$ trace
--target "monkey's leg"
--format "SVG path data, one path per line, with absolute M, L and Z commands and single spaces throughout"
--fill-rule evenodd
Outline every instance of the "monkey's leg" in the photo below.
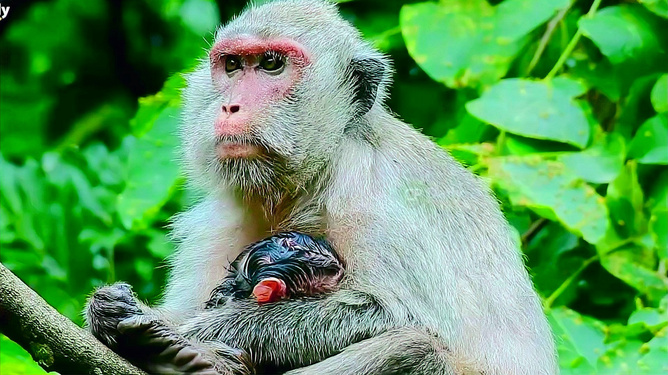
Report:
M 112 349 L 138 366 L 151 373 L 166 374 L 182 373 L 207 375 L 224 374 L 248 374 L 252 372 L 249 363 L 244 360 L 242 352 L 218 343 L 213 346 L 189 341 L 180 335 L 171 327 L 154 311 L 137 301 L 128 284 L 118 283 L 113 285 L 99 288 L 89 300 L 86 310 L 87 325 L 95 336 Z
M 453 362 L 451 352 L 435 337 L 423 330 L 407 327 L 392 330 L 349 346 L 340 353 L 310 366 L 290 371 L 283 375 L 324 375 L 381 374 L 385 375 L 398 374 L 427 375 L 441 375 L 480 374 L 480 372 L 468 372 L 463 369 L 456 370 L 448 364 Z
M 426 335 L 408 334 L 414 331 L 393 330 L 385 339 L 375 339 L 380 334 L 399 327 L 371 295 L 354 291 L 342 290 L 319 299 L 314 298 L 287 300 L 269 304 L 259 305 L 253 300 L 235 300 L 216 308 L 206 310 L 185 322 L 179 329 L 186 337 L 202 340 L 215 340 L 249 352 L 253 363 L 270 368 L 298 368 L 316 363 L 338 354 L 352 358 L 341 365 L 343 370 L 354 364 L 371 366 L 368 360 L 359 360 L 370 352 L 380 363 L 403 363 L 408 367 L 418 368 L 410 363 L 423 363 L 427 353 L 441 353 L 445 349 L 433 345 L 438 339 Z M 395 336 L 403 338 L 388 346 L 386 341 Z M 350 371 L 337 374 L 358 374 L 358 368 L 350 367 Z M 371 339 L 367 344 L 372 345 L 373 349 L 365 349 L 364 339 Z M 441 356 L 432 354 L 433 362 L 437 363 Z M 348 355 L 347 347 L 357 342 L 361 344 L 352 347 Z M 413 344 L 417 349 L 408 350 Z M 385 354 L 386 359 L 377 359 Z M 440 373 L 449 374 L 445 370 Z

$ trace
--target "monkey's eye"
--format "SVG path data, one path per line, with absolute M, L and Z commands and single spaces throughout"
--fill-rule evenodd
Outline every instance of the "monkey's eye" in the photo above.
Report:
M 284 66 L 283 58 L 279 55 L 274 53 L 267 53 L 262 56 L 259 65 L 263 70 L 274 73 L 279 73 Z
M 236 70 L 241 68 L 241 62 L 239 56 L 230 55 L 225 57 L 225 70 L 228 74 Z

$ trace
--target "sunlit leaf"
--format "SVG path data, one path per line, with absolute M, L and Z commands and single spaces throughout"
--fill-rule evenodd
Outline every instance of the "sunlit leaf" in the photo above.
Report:
M 48 373 L 43 369 L 32 359 L 31 355 L 16 343 L 0 333 L 0 346 L 3 350 L 0 350 L 0 360 L 2 372 L 4 374 L 35 374 L 56 374 L 51 372 Z
M 516 54 L 524 43 L 523 37 L 550 18 L 555 12 L 568 4 L 568 0 L 507 0 L 496 6 L 491 6 L 486 0 L 454 0 L 449 2 L 433 3 L 429 2 L 403 5 L 400 15 L 400 23 L 406 46 L 411 56 L 425 72 L 435 80 L 442 82 L 451 87 L 476 86 L 480 83 L 488 84 L 505 75 Z
M 668 74 L 664 74 L 658 79 L 651 92 L 651 101 L 654 108 L 657 113 L 664 113 L 668 112 Z
M 559 342 L 558 346 L 560 366 L 563 369 L 569 369 L 578 368 L 582 371 L 589 371 L 589 374 L 594 374 L 598 358 L 602 355 L 605 349 L 604 338 L 605 340 L 604 326 L 600 321 L 586 316 L 581 315 L 576 312 L 565 307 L 558 307 L 548 311 L 547 315 L 553 331 Z M 583 373 L 577 371 L 569 373 Z
M 631 245 L 601 254 L 601 264 L 610 273 L 647 296 L 651 300 L 658 301 L 668 293 L 667 281 L 665 275 L 662 277 L 658 271 L 650 268 L 650 264 L 654 263 L 654 253 L 649 249 L 636 245 Z
M 639 368 L 637 362 L 640 357 L 640 352 L 643 344 L 640 340 L 622 338 L 622 340 L 614 342 L 609 345 L 606 353 L 600 357 L 597 366 L 597 371 L 591 374 L 604 375 L 639 375 L 641 370 Z
M 133 129 L 133 135 L 140 137 L 145 133 L 152 129 L 155 122 L 165 108 L 170 107 L 178 107 L 180 104 L 181 90 L 185 85 L 185 79 L 182 74 L 175 74 L 166 81 L 161 91 L 154 95 L 139 99 L 139 107 L 135 116 L 130 122 Z
M 663 207 L 657 206 L 652 212 L 649 225 L 650 233 L 654 239 L 657 251 L 657 255 L 664 260 L 668 259 L 668 208 L 664 205 Z
M 152 230 L 148 231 L 150 239 L 147 247 L 150 253 L 154 256 L 159 259 L 164 259 L 171 254 L 174 250 L 174 246 L 173 242 L 169 241 L 166 234 L 162 231 Z
M 118 212 L 125 227 L 129 229 L 137 225 L 144 225 L 147 218 L 154 216 L 170 196 L 179 179 L 179 164 L 176 159 L 176 149 L 178 142 L 176 131 L 179 123 L 180 109 L 170 106 L 160 112 L 151 129 L 137 140 L 129 156 L 128 165 L 129 172 L 127 184 L 125 189 L 118 198 Z
M 548 82 L 519 79 L 506 79 L 493 86 L 487 91 L 480 98 L 467 103 L 466 108 L 474 116 L 493 125 L 502 130 L 528 137 L 563 142 L 582 148 L 586 146 L 589 140 L 590 128 L 586 117 L 581 107 L 575 102 L 574 97 L 582 94 L 585 88 L 576 81 L 559 77 Z
M 643 212 L 644 206 L 644 194 L 638 180 L 636 163 L 630 161 L 625 167 L 623 171 L 613 182 L 609 184 L 607 189 L 606 200 L 612 221 L 622 237 L 629 237 L 645 233 L 647 226 L 647 221 Z
M 664 0 L 640 0 L 638 1 L 648 9 L 654 13 L 664 18 L 668 18 L 668 2 Z
M 659 174 L 655 176 L 654 183 L 651 187 L 649 191 L 649 195 L 647 201 L 648 204 L 651 209 L 664 208 L 668 207 L 668 169 L 663 169 Z
M 528 207 L 544 216 L 557 219 L 567 228 L 575 233 L 581 234 L 585 240 L 591 243 L 596 243 L 604 236 L 609 225 L 608 218 L 608 212 L 603 199 L 596 191 L 562 164 L 558 162 L 544 160 L 539 157 L 505 157 L 489 159 L 489 176 L 494 184 L 504 189 L 508 194 L 513 204 Z
M 211 0 L 185 0 L 181 6 L 179 12 L 184 24 L 192 30 L 196 34 L 202 36 L 206 36 L 213 32 L 220 23 L 219 11 L 215 1 Z
M 643 371 L 641 374 L 665 374 L 668 370 L 668 362 L 666 359 L 668 356 L 668 327 L 663 329 L 642 348 L 647 352 L 642 356 L 638 362 L 639 366 Z
M 565 153 L 557 158 L 582 179 L 589 182 L 596 183 L 607 183 L 615 179 L 619 174 L 623 167 L 626 156 L 624 138 L 620 135 L 616 133 L 607 133 L 596 137 L 592 145 L 588 148 L 580 152 L 570 153 Z
M 664 113 L 655 116 L 646 121 L 637 131 L 629 147 L 629 157 L 637 159 L 639 163 L 648 164 L 655 164 L 668 165 L 668 129 L 668 113 Z
M 642 323 L 648 327 L 653 327 L 662 325 L 668 323 L 668 316 L 665 311 L 661 311 L 655 308 L 643 308 L 633 312 L 629 318 L 628 323 L 629 325 L 638 323 Z
M 659 29 L 654 29 L 648 19 L 649 14 L 641 6 L 629 4 L 622 5 L 606 7 L 597 12 L 593 17 L 584 17 L 580 19 L 579 24 L 584 35 L 591 39 L 600 49 L 602 53 L 608 57 L 612 63 L 619 63 L 629 60 L 639 60 L 655 54 L 662 48 L 660 39 L 657 33 Z

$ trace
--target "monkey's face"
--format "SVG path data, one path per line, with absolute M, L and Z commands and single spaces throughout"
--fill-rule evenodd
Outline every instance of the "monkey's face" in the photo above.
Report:
M 272 144 L 263 131 L 267 123 L 272 122 L 271 111 L 287 105 L 305 68 L 309 63 L 308 51 L 296 41 L 289 39 L 269 39 L 250 36 L 239 37 L 222 39 L 214 45 L 209 55 L 212 84 L 219 97 L 220 103 L 213 126 L 216 140 L 216 155 L 222 161 L 233 159 L 251 159 L 264 157 L 273 152 L 280 152 L 280 144 Z
M 370 59 L 383 59 L 380 54 L 370 56 L 358 33 L 341 18 L 333 5 L 322 2 L 292 1 L 277 1 L 268 5 L 248 10 L 218 31 L 207 62 L 189 76 L 185 96 L 184 126 L 182 133 L 187 164 L 194 177 L 209 186 L 227 182 L 242 189 L 266 192 L 268 187 L 284 188 L 286 183 L 298 187 L 323 170 L 336 154 L 336 149 L 347 131 L 358 132 L 351 124 L 362 122 L 362 118 L 371 108 L 389 70 L 383 63 L 376 72 L 368 69 L 373 64 L 359 64 Z
M 297 120 L 291 107 L 295 99 L 295 92 L 310 62 L 308 50 L 293 39 L 282 38 L 265 38 L 245 35 L 225 38 L 216 42 L 209 54 L 211 83 L 215 96 L 212 102 L 214 114 L 212 123 L 213 137 L 208 143 L 212 148 L 214 173 L 244 190 L 251 190 L 271 184 L 277 184 L 289 174 L 290 162 L 295 159 L 294 152 Z
M 198 125 L 210 128 L 208 134 L 198 129 L 200 139 L 197 147 L 205 156 L 208 169 L 214 176 L 245 190 L 265 190 L 268 185 L 278 185 L 290 179 L 301 166 L 310 142 L 304 139 L 306 131 L 303 116 L 302 93 L 304 84 L 308 84 L 309 69 L 312 63 L 310 51 L 294 39 L 282 37 L 265 37 L 249 35 L 233 35 L 219 39 L 213 46 L 209 54 L 208 74 L 210 95 L 206 97 L 207 103 L 202 112 L 194 114 L 204 120 Z

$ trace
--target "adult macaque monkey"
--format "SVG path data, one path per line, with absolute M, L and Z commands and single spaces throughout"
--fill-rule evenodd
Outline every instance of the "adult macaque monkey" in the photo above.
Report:
M 98 290 L 88 306 L 89 323 L 96 334 L 111 345 L 129 342 L 136 347 L 154 348 L 138 362 L 151 371 L 197 372 L 242 373 L 251 371 L 233 348 L 244 350 L 258 368 L 294 369 L 288 374 L 509 374 L 544 375 L 557 373 L 553 338 L 508 225 L 488 188 L 425 136 L 394 117 L 384 105 L 393 68 L 387 58 L 361 39 L 359 32 L 340 17 L 334 5 L 317 0 L 285 0 L 249 8 L 218 31 L 207 61 L 188 77 L 182 134 L 185 164 L 192 180 L 209 193 L 205 200 L 177 218 L 174 225 L 179 248 L 171 260 L 172 270 L 162 306 L 154 310 L 138 304 L 127 287 L 120 284 Z M 234 300 L 212 309 L 203 309 L 211 292 L 225 275 L 225 267 L 249 244 L 276 232 L 293 230 L 326 237 L 347 264 L 339 290 L 321 297 L 290 299 L 263 305 L 251 300 Z

